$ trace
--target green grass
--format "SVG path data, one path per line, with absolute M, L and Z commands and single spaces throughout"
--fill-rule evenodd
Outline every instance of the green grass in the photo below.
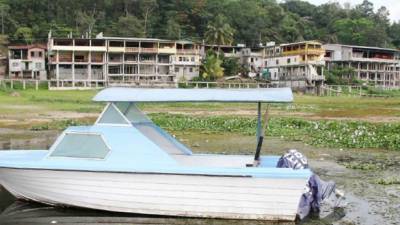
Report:
M 92 102 L 91 98 L 95 95 L 96 91 L 59 91 L 37 90 L 39 91 L 31 90 L 18 91 L 4 90 L 4 89 L 0 91 L 0 109 L 2 114 L 9 114 L 14 115 L 19 112 L 23 115 L 31 113 L 45 113 L 51 111 L 59 111 L 82 112 L 97 112 L 103 108 L 101 104 Z
M 303 95 L 296 95 L 295 100 L 293 104 L 272 104 L 271 109 L 274 114 L 279 116 L 284 115 L 299 117 L 307 119 L 332 119 L 336 118 L 341 119 L 363 119 L 373 118 L 375 122 L 386 121 L 385 118 L 390 119 L 394 117 L 398 117 L 400 122 L 400 98 L 391 98 L 383 99 L 379 98 L 337 97 L 319 97 Z M 95 113 L 100 112 L 103 105 L 98 103 L 92 103 L 91 98 L 95 95 L 96 91 L 74 91 L 22 90 L 17 91 L 17 96 L 13 95 L 11 90 L 3 90 L 0 90 L 0 108 L 1 112 L 10 114 L 35 112 L 40 113 L 45 113 L 51 111 L 59 111 L 82 112 Z M 155 112 L 159 111 L 164 112 L 174 111 L 178 112 L 218 112 L 229 115 L 230 112 L 234 112 L 247 111 L 251 113 L 256 113 L 256 104 L 220 103 L 175 103 L 171 104 L 141 104 L 140 107 L 146 111 Z M 23 106 L 24 110 L 18 108 Z

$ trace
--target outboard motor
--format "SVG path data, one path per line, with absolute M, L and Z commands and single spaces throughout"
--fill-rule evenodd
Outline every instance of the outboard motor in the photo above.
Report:
M 284 155 L 280 158 L 278 162 L 276 167 L 279 168 L 291 168 L 296 170 L 299 169 L 304 169 L 308 168 L 308 161 L 307 159 L 303 154 L 298 151 L 294 149 L 291 149 Z
M 343 193 L 337 190 L 336 189 L 336 184 L 332 181 L 326 182 L 322 180 L 314 173 L 309 179 L 307 184 L 306 189 L 302 196 L 299 204 L 298 213 L 299 218 L 302 219 L 311 213 L 319 213 L 322 201 L 330 197 L 334 193 L 336 194 L 337 202 L 342 196 L 343 198 Z M 301 169 L 305 169 L 309 168 L 307 158 L 301 153 L 294 149 L 291 149 L 284 155 L 279 159 L 277 164 L 277 168 L 291 168 L 295 170 Z

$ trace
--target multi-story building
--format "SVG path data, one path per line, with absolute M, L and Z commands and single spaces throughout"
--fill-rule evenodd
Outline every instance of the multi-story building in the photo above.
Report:
M 325 59 L 328 70 L 334 68 L 335 66 L 353 68 L 357 79 L 364 81 L 367 83 L 383 87 L 400 87 L 400 51 L 393 49 L 372 47 L 358 46 L 334 44 L 327 44 L 323 46 L 326 50 Z M 349 74 L 344 76 L 350 76 Z
M 94 83 L 104 84 L 106 80 L 107 66 L 106 67 L 107 57 L 106 59 L 107 46 L 105 40 L 87 39 L 51 38 L 48 42 L 48 59 L 49 76 L 50 80 L 55 81 L 57 87 L 63 86 L 65 83 L 69 83 L 73 86 L 78 85 L 90 86 Z
M 247 68 L 248 70 L 248 75 L 249 77 L 253 77 L 260 76 L 264 67 L 265 52 L 263 47 L 259 47 L 257 48 L 243 48 L 241 52 L 241 64 Z
M 192 42 L 186 41 L 176 41 L 176 55 L 172 57 L 173 59 L 173 63 L 175 67 L 175 74 L 178 81 L 185 80 L 190 80 L 194 78 L 199 76 L 200 65 L 201 65 L 200 45 Z
M 95 83 L 107 83 L 112 85 L 114 83 L 127 83 L 141 85 L 166 85 L 175 86 L 180 77 L 184 77 L 189 80 L 199 74 L 200 58 L 198 45 L 190 42 L 181 42 L 158 39 L 139 38 L 105 37 L 99 36 L 93 39 L 49 38 L 48 49 L 49 47 L 49 61 L 50 79 L 57 81 L 57 87 L 62 83 L 71 83 L 73 86 L 82 84 L 91 86 Z
M 325 63 L 324 58 L 325 51 L 322 47 L 321 43 L 314 41 L 304 41 L 304 42 L 276 45 L 273 43 L 268 43 L 267 47 L 265 47 L 265 61 L 264 63 L 265 69 L 264 73 L 269 74 L 269 78 L 272 84 L 279 86 L 285 86 L 297 88 L 302 88 L 312 86 L 318 86 L 322 84 L 324 80 L 324 67 Z
M 31 45 L 9 46 L 8 49 L 9 49 L 8 54 L 9 64 L 8 68 L 9 72 L 8 74 L 9 78 L 16 79 L 39 79 L 43 80 L 47 79 L 46 66 L 45 67 L 46 57 L 46 48 L 44 45 L 37 44 Z

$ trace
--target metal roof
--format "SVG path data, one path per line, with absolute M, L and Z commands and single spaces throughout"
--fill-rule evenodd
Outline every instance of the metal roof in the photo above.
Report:
M 99 92 L 93 99 L 93 101 L 106 102 L 272 102 L 284 102 L 288 103 L 293 101 L 293 95 L 290 88 L 277 88 L 255 89 L 161 89 L 127 88 L 108 88 Z
M 352 45 L 336 44 L 325 44 L 322 46 L 331 46 L 346 47 L 355 49 L 359 49 L 374 50 L 388 51 L 393 52 L 399 52 L 400 50 L 396 49 L 388 48 L 384 48 L 372 46 L 364 46 Z

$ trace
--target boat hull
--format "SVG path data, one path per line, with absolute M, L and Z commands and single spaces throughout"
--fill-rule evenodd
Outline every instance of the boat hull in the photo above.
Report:
M 298 204 L 306 183 L 306 179 L 281 179 L 220 176 L 161 174 L 100 172 L 55 170 L 0 168 L 0 182 L 6 189 L 16 197 L 52 205 L 59 205 L 79 207 L 118 212 L 189 217 L 267 220 L 294 221 L 297 213 Z

